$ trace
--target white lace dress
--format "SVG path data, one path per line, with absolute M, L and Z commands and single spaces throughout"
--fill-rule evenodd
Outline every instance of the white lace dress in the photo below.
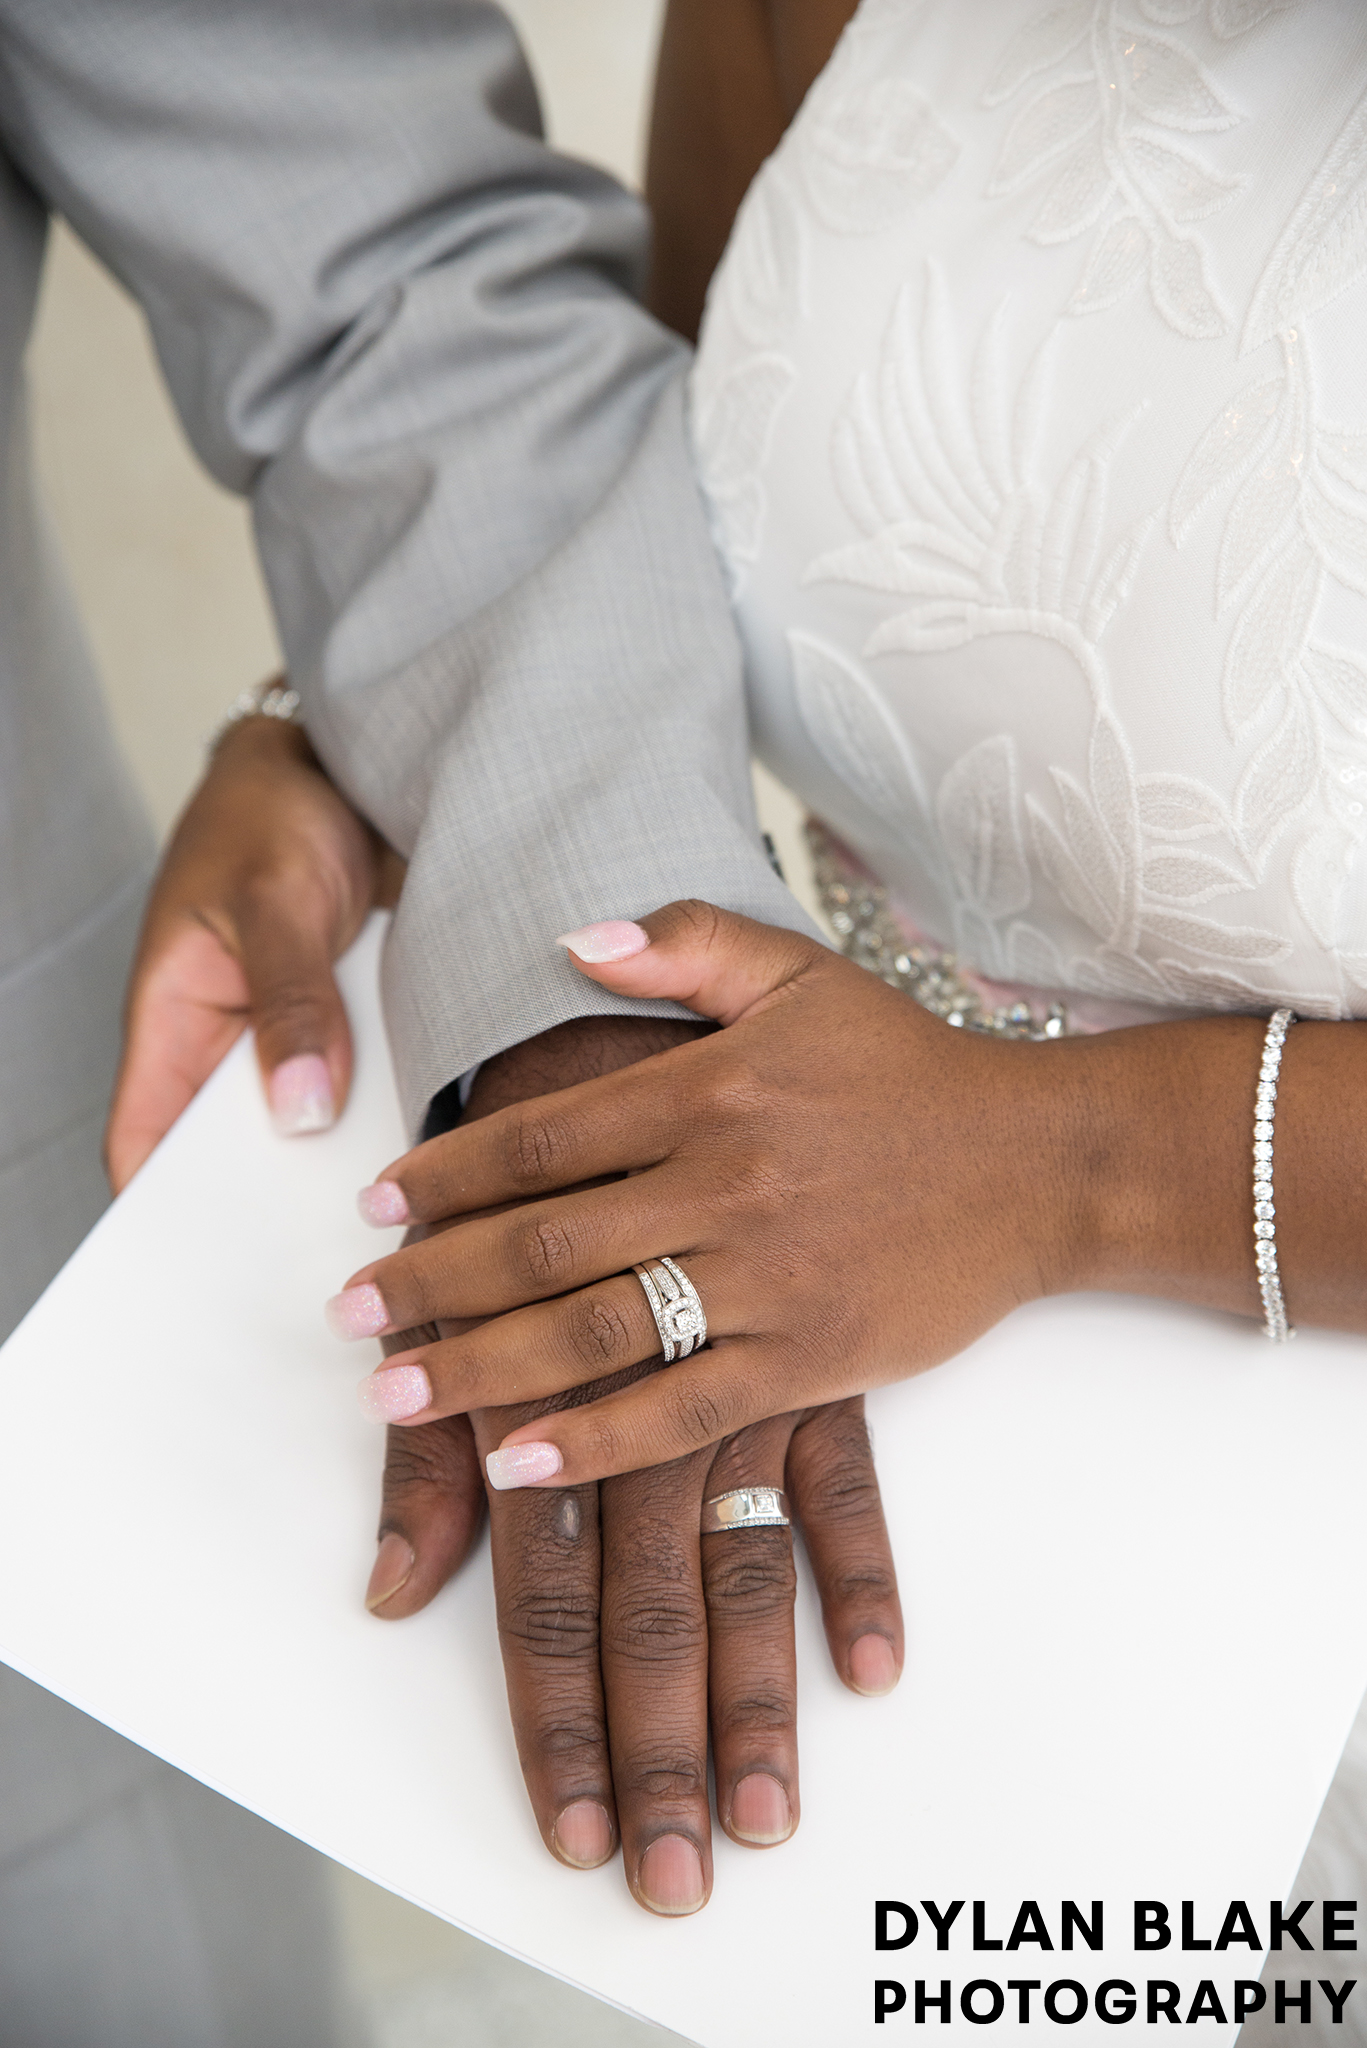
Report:
M 1293 1005 L 1302 1015 L 1367 1017 L 1367 4 L 1351 0 L 867 0 L 746 200 L 710 297 L 692 393 L 697 457 L 743 624 L 757 750 L 890 888 L 915 924 L 991 978 L 1163 1011 Z

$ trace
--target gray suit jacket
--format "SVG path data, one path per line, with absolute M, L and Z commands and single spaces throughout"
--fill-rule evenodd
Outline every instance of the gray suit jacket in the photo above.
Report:
M 284 646 L 317 747 L 342 787 L 412 862 L 387 961 L 387 1008 L 407 1112 L 415 1125 L 432 1094 L 477 1060 L 571 1015 L 620 1006 L 574 973 L 552 942 L 562 929 L 695 893 L 776 922 L 804 921 L 763 857 L 751 808 L 738 645 L 689 464 L 683 416 L 684 350 L 635 303 L 647 233 L 641 206 L 598 172 L 549 152 L 517 39 L 498 10 L 474 0 L 0 0 L 0 422 L 5 488 L 0 561 L 0 1239 L 34 1250 L 9 1301 L 31 1292 L 73 1183 L 62 1145 L 88 1156 L 111 1070 L 113 1001 L 148 865 L 148 839 L 114 750 L 28 491 L 20 370 L 49 210 L 60 211 L 142 304 L 186 432 L 216 478 L 249 496 Z

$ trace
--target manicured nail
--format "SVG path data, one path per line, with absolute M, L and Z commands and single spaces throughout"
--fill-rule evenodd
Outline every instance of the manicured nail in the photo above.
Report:
M 764 1772 L 754 1772 L 741 1779 L 734 1790 L 729 1816 L 731 1832 L 747 1842 L 757 1845 L 772 1845 L 786 1840 L 793 1831 L 793 1820 L 786 1792 L 776 1779 Z
M 704 1886 L 701 1859 L 693 1843 L 678 1835 L 664 1835 L 650 1845 L 643 1856 L 639 1870 L 638 1887 L 643 1902 L 658 1914 L 683 1915 L 697 1911 L 704 1903 Z
M 560 937 L 556 942 L 589 964 L 601 964 L 626 960 L 646 949 L 650 943 L 649 936 L 640 925 L 629 921 L 611 920 L 592 924 Z
M 372 1283 L 364 1283 L 347 1289 L 327 1302 L 324 1310 L 325 1320 L 333 1334 L 344 1339 L 353 1340 L 377 1336 L 389 1327 L 389 1316 L 379 1289 Z
M 378 1369 L 360 1383 L 358 1391 L 362 1407 L 373 1420 L 384 1422 L 400 1422 L 423 1411 L 432 1403 L 432 1390 L 428 1375 L 419 1364 Z
M 872 1696 L 883 1695 L 893 1690 L 899 1680 L 893 1648 L 884 1636 L 871 1633 L 857 1638 L 850 1649 L 850 1675 L 853 1688 L 859 1693 Z
M 595 1868 L 604 1863 L 613 1851 L 613 1832 L 609 1817 L 602 1804 L 586 1799 L 572 1803 L 560 1813 L 552 1828 L 553 1845 L 560 1860 L 576 1868 Z
M 357 1199 L 359 1213 L 365 1222 L 377 1228 L 404 1225 L 412 1221 L 407 1201 L 401 1187 L 393 1181 L 381 1180 L 360 1190 Z
M 334 1124 L 336 1114 L 329 1068 L 319 1055 L 307 1054 L 286 1059 L 272 1071 L 268 1085 L 269 1106 L 276 1131 L 283 1136 L 296 1136 L 326 1130 Z
M 486 1468 L 490 1484 L 497 1490 L 509 1490 L 533 1484 L 555 1476 L 563 1468 L 563 1457 L 556 1445 L 540 1442 L 525 1442 L 491 1452 L 486 1459 Z
M 411 1575 L 416 1563 L 415 1551 L 405 1538 L 391 1531 L 380 1542 L 365 1598 L 366 1608 L 373 1613 L 401 1590 Z

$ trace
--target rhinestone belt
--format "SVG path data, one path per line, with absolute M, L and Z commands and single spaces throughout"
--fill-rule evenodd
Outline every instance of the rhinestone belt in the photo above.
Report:
M 911 997 L 951 1026 L 1005 1038 L 1043 1041 L 1070 1035 L 1067 1008 L 1052 1002 L 1040 1017 L 1024 999 L 994 1010 L 963 976 L 955 955 L 908 941 L 889 906 L 886 888 L 843 871 L 826 832 L 814 819 L 805 827 L 813 856 L 816 887 L 823 910 L 836 933 L 843 954 Z

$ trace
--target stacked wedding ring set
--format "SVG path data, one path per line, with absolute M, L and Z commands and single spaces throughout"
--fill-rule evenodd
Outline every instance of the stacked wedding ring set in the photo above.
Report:
M 646 1296 L 658 1332 L 664 1364 L 669 1365 L 688 1356 L 707 1342 L 707 1321 L 700 1297 L 679 1263 L 673 1257 L 665 1256 L 632 1268 Z M 737 1488 L 703 1502 L 700 1531 L 705 1534 L 790 1525 L 785 1494 L 774 1486 Z

